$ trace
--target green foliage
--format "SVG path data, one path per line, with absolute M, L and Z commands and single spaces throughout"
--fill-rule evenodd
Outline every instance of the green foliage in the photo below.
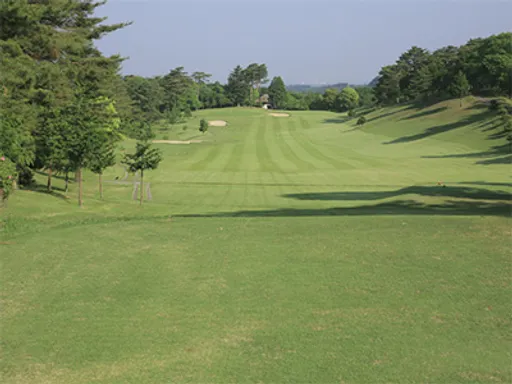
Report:
M 228 82 L 226 86 L 226 92 L 232 104 L 238 106 L 246 104 L 249 99 L 250 95 L 250 91 L 251 85 L 247 79 L 247 75 L 239 64 L 230 74 L 228 78 Z
M 336 96 L 335 105 L 335 109 L 340 112 L 351 111 L 359 105 L 359 93 L 354 89 L 350 87 L 345 87 L 347 88 L 342 89 L 340 93 Z
M 360 118 L 358 119 L 356 124 L 359 126 L 360 126 L 364 125 L 367 121 L 366 117 L 364 116 L 360 116 L 362 117 L 358 117 Z
M 361 87 L 356 87 L 354 88 L 357 92 L 359 96 L 359 106 L 362 107 L 370 107 L 374 106 L 375 102 L 376 102 L 374 88 L 367 86 L 363 86 Z
M 380 72 L 375 87 L 375 93 L 379 104 L 393 104 L 405 101 L 424 100 L 453 96 L 460 98 L 468 94 L 470 90 L 477 95 L 491 96 L 506 95 L 512 96 L 511 78 L 512 70 L 512 33 L 508 32 L 483 38 L 469 40 L 466 44 L 460 47 L 449 46 L 437 50 L 432 53 L 418 47 L 413 47 L 399 57 L 394 65 L 383 67 Z
M 16 168 L 15 164 L 8 158 L 0 152 L 0 196 L 1 200 L 7 200 L 9 196 L 12 192 L 13 187 L 13 183 L 16 179 L 17 175 Z
M 125 154 L 122 160 L 122 164 L 126 165 L 129 171 L 133 173 L 138 171 L 142 171 L 156 169 L 162 160 L 162 154 L 160 150 L 155 148 L 152 148 L 150 143 L 140 141 L 136 143 L 135 152 L 131 154 L 129 153 Z
M 453 96 L 457 97 L 461 99 L 469 94 L 471 88 L 469 83 L 465 75 L 462 71 L 459 71 L 455 76 L 451 85 L 450 90 Z
M 176 107 L 171 110 L 167 110 L 165 114 L 166 119 L 170 125 L 172 125 L 179 124 L 181 121 L 182 123 L 181 112 L 178 107 Z
M 205 119 L 201 119 L 200 122 L 199 131 L 203 133 L 203 134 L 207 132 L 208 128 L 208 123 Z
M 337 110 L 336 109 L 336 105 L 339 94 L 338 90 L 333 88 L 330 88 L 326 89 L 322 97 L 322 108 L 319 108 L 331 111 Z
M 286 107 L 287 91 L 283 79 L 278 76 L 273 78 L 270 84 L 268 89 L 268 93 L 270 98 L 270 101 L 274 108 L 282 108 Z

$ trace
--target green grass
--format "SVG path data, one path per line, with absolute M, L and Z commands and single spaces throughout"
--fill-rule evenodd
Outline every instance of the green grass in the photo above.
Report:
M 291 118 L 273 118 L 262 110 L 240 108 L 202 111 L 188 122 L 187 135 L 198 134 L 198 119 L 227 120 L 228 127 L 210 127 L 201 144 L 179 145 L 158 144 L 165 156 L 160 168 L 148 174 L 153 200 L 141 208 L 131 199 L 132 184 L 106 183 L 104 201 L 99 201 L 95 175 L 85 174 L 85 207 L 77 208 L 74 183 L 68 196 L 58 189 L 51 195 L 35 190 L 18 191 L 1 212 L 2 376 L 3 383 L 457 383 L 511 383 L 511 303 L 510 153 L 492 115 L 468 98 L 462 109 L 455 100 L 420 109 L 408 105 L 371 112 L 362 128 L 338 115 L 324 112 L 293 112 Z M 104 179 L 123 178 L 124 170 L 120 165 L 109 170 Z M 167 133 L 170 139 L 183 139 L 179 126 Z M 128 151 L 134 142 L 122 143 Z M 444 180 L 446 188 L 435 185 Z

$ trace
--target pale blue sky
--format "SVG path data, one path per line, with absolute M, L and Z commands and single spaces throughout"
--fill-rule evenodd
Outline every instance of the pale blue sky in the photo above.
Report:
M 99 9 L 98 14 L 109 17 L 108 22 L 131 21 L 135 23 L 100 40 L 97 45 L 106 54 L 118 53 L 129 58 L 124 64 L 122 73 L 148 76 L 163 75 L 176 66 L 184 66 L 189 73 L 198 70 L 213 73 L 213 79 L 224 82 L 232 68 L 239 64 L 244 66 L 252 62 L 266 63 L 271 76 L 280 74 L 286 83 L 332 83 L 336 82 L 367 83 L 376 75 L 382 66 L 393 63 L 400 54 L 414 45 L 432 50 L 447 45 L 461 45 L 469 39 L 512 30 L 512 0 L 110 0 L 107 4 Z

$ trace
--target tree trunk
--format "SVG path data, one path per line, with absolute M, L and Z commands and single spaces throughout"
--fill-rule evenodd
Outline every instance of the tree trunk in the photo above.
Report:
M 100 199 L 103 199 L 103 192 L 102 177 L 102 173 L 99 173 L 99 187 Z
M 80 168 L 78 168 L 76 174 L 77 179 L 78 177 L 78 183 L 79 187 L 78 192 L 78 201 L 79 207 L 82 207 L 83 203 L 82 196 L 82 169 Z
M 47 188 L 47 190 L 48 192 L 52 192 L 52 167 L 50 166 L 48 170 Z
M 142 207 L 143 202 L 144 192 L 143 175 L 143 171 L 142 168 L 140 172 L 141 172 L 140 187 L 140 204 Z
M 66 171 L 65 176 L 65 193 L 68 193 L 69 177 L 69 173 L 70 172 Z

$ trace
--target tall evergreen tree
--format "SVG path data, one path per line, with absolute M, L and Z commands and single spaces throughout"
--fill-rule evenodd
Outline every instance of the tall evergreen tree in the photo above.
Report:
M 247 81 L 247 77 L 244 71 L 240 65 L 234 68 L 234 69 L 229 76 L 227 85 L 226 86 L 226 91 L 228 96 L 233 104 L 238 106 L 245 105 L 249 97 L 250 91 L 250 83 Z
M 287 93 L 285 85 L 283 79 L 278 76 L 273 78 L 271 83 L 268 89 L 270 100 L 273 106 L 277 108 L 281 108 L 285 107 L 287 97 Z

